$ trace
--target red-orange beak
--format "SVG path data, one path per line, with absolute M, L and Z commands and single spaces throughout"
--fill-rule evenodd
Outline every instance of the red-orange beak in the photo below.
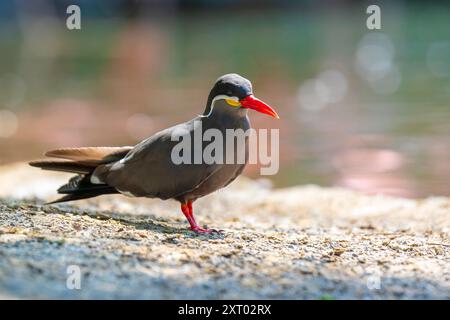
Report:
M 244 108 L 249 108 L 257 111 L 271 116 L 275 118 L 279 119 L 279 117 L 275 110 L 267 104 L 252 95 L 249 95 L 239 101 Z

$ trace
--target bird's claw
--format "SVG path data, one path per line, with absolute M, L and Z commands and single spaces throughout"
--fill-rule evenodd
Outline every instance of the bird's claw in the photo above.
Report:
M 223 234 L 224 231 L 222 230 L 210 229 L 206 228 L 202 228 L 198 226 L 196 227 L 191 227 L 191 230 L 198 234 Z

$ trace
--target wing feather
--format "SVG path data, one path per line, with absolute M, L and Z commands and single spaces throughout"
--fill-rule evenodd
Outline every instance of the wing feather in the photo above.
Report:
M 193 120 L 186 123 L 166 129 L 145 140 L 139 144 L 122 160 L 113 164 L 100 167 L 98 171 L 94 172 L 101 180 L 121 191 L 126 191 L 136 196 L 155 197 L 166 199 L 172 198 L 191 191 L 201 184 L 204 180 L 223 166 L 222 164 L 174 164 L 171 158 L 171 154 L 173 147 L 180 142 L 171 140 L 171 135 L 173 131 L 182 129 L 186 131 L 189 135 L 193 135 Z
M 111 162 L 116 158 L 121 159 L 134 147 L 128 146 L 123 147 L 92 147 L 70 148 L 64 148 L 52 150 L 45 153 L 45 156 L 83 162 L 102 163 Z

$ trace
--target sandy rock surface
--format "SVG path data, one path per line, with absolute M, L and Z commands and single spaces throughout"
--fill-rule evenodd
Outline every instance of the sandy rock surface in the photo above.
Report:
M 364 195 L 346 190 L 305 186 L 273 190 L 267 182 L 241 178 L 228 188 L 195 202 L 197 221 L 210 227 L 224 229 L 224 235 L 197 235 L 187 229 L 187 224 L 176 202 L 145 199 L 133 199 L 120 196 L 105 196 L 86 201 L 46 206 L 43 202 L 57 198 L 54 190 L 67 179 L 68 175 L 41 171 L 21 164 L 0 167 L 0 298 L 67 298 L 210 299 L 260 298 L 291 299 L 377 299 L 381 298 L 450 299 L 450 200 L 446 198 L 412 200 Z M 71 265 L 81 270 L 80 289 L 70 289 L 67 285 Z

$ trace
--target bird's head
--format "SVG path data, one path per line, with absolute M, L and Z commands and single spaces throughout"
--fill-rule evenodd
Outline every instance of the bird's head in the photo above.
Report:
M 219 100 L 225 101 L 230 108 L 239 108 L 252 109 L 269 115 L 278 119 L 279 117 L 277 113 L 269 105 L 255 97 L 253 94 L 251 81 L 237 74 L 232 73 L 224 75 L 218 78 L 213 87 L 209 95 L 204 115 L 207 115 L 211 113 L 215 102 Z

